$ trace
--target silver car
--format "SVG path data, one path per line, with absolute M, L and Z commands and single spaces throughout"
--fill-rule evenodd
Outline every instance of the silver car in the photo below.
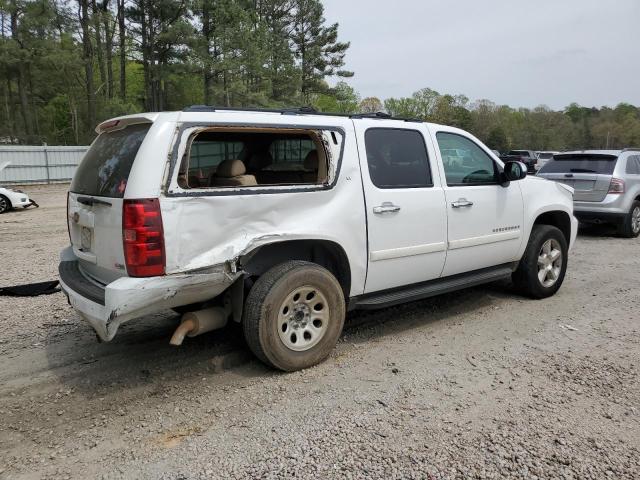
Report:
M 640 149 L 625 149 L 623 150 L 591 150 L 556 154 L 539 170 L 539 176 L 566 184 L 574 188 L 574 214 L 582 223 L 611 223 L 617 226 L 620 234 L 629 238 L 637 237 L 640 233 Z

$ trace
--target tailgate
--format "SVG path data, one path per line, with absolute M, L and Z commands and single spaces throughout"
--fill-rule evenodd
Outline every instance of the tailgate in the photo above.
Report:
M 89 149 L 75 173 L 70 189 L 68 200 L 68 221 L 70 237 L 74 253 L 79 259 L 81 270 L 100 283 L 107 284 L 120 277 L 127 275 L 125 263 L 123 243 L 123 200 L 132 167 L 139 149 L 152 123 L 146 122 L 120 126 L 100 134 Z
M 589 174 L 580 173 L 570 174 L 572 173 L 563 174 L 541 173 L 539 176 L 565 184 L 574 188 L 574 200 L 579 201 L 587 201 L 598 202 L 604 200 L 608 192 L 611 180 L 611 175 Z
M 538 175 L 542 177 L 564 183 L 574 188 L 574 201 L 600 202 L 604 200 L 609 190 L 611 181 L 617 160 L 616 155 L 602 153 L 577 153 L 557 154 L 542 167 Z

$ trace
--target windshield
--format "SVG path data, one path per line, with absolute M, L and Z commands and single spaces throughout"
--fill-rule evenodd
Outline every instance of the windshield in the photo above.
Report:
M 590 173 L 612 175 L 617 161 L 617 156 L 597 155 L 557 155 L 543 166 L 539 173 Z
M 83 194 L 116 198 L 123 198 L 129 176 L 133 163 L 141 144 L 145 137 L 151 125 L 147 123 L 129 126 L 121 130 L 103 133 L 97 138 L 90 148 L 76 171 L 70 188 L 71 192 Z
M 553 155 L 552 153 L 540 153 L 539 155 L 538 153 L 538 158 L 541 159 L 550 159 L 554 156 Z
M 529 156 L 529 152 L 527 151 L 513 150 L 509 152 L 508 155 L 517 156 Z

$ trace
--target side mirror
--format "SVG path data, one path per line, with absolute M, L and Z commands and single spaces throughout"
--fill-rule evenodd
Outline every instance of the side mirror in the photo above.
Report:
M 523 162 L 515 161 L 509 161 L 504 164 L 503 177 L 504 181 L 508 183 L 508 182 L 521 180 L 527 177 L 527 166 Z

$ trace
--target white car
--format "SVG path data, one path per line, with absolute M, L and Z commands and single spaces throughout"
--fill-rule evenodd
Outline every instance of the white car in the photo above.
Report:
M 26 208 L 36 204 L 31 200 L 27 194 L 20 190 L 16 190 L 0 186 L 0 214 L 7 212 L 12 209 L 17 208 Z M 5 162 L 0 165 L 0 173 L 7 165 L 11 162 Z
M 102 340 L 112 340 L 121 323 L 171 307 L 185 313 L 170 342 L 175 343 L 234 321 L 242 323 L 246 341 L 259 360 L 287 372 L 315 365 L 328 357 L 342 332 L 346 310 L 380 308 L 510 277 L 528 297 L 544 298 L 554 294 L 562 284 L 577 230 L 571 187 L 527 175 L 526 166 L 518 162 L 502 163 L 474 136 L 458 128 L 390 118 L 383 115 L 322 115 L 307 110 L 255 111 L 193 107 L 181 112 L 136 114 L 107 121 L 97 127 L 98 135 L 75 174 L 68 198 L 68 222 L 71 245 L 61 253 L 60 283 L 72 306 L 91 324 Z M 468 153 L 463 163 L 443 163 L 443 150 L 459 149 Z

